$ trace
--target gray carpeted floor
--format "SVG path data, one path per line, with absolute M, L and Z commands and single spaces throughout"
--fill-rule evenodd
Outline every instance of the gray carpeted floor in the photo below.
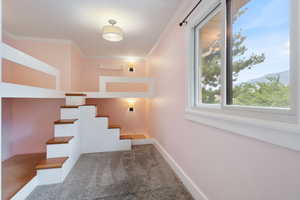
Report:
M 153 145 L 143 145 L 141 146 L 134 146 L 132 151 L 120 152 L 96 153 L 82 155 L 77 163 L 63 183 L 59 184 L 43 186 L 38 186 L 30 195 L 26 200 L 194 200 L 163 158 Z

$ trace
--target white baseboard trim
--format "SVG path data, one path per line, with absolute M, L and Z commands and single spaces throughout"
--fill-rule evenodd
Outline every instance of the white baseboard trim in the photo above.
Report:
M 11 199 L 12 200 L 22 200 L 26 199 L 33 190 L 37 187 L 39 183 L 38 182 L 38 178 L 36 175 L 33 179 L 24 186 L 23 187 L 23 188 L 14 195 Z
M 192 180 L 177 163 L 171 156 L 160 144 L 157 140 L 153 138 L 152 141 L 152 142 L 156 148 L 162 155 L 177 175 L 181 180 L 185 186 L 191 194 L 195 200 L 208 200 L 207 196 L 200 190 Z

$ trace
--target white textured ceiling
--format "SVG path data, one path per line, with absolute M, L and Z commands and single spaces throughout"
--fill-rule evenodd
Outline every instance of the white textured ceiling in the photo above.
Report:
M 155 43 L 174 13 L 181 0 L 3 0 L 3 24 L 4 30 L 13 34 L 20 36 L 73 40 L 87 56 L 131 56 L 144 57 L 148 53 Z M 116 43 L 105 41 L 101 36 L 101 29 L 107 22 L 111 18 L 117 20 L 119 25 L 125 32 L 125 38 L 123 41 Z

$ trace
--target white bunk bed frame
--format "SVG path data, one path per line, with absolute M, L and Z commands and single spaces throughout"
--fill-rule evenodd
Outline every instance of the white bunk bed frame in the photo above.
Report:
M 69 91 L 64 91 L 60 90 L 60 73 L 58 69 L 43 62 L 31 56 L 4 43 L 2 43 L 1 46 L 2 55 L 2 59 L 6 59 L 13 62 L 21 65 L 47 74 L 55 77 L 55 89 L 49 89 L 37 87 L 23 85 L 4 82 L 0 81 L 0 97 L 3 98 L 64 98 L 65 92 L 71 92 Z M 87 94 L 87 98 L 147 98 L 153 96 L 154 87 L 154 83 L 153 79 L 149 78 L 141 78 L 119 77 L 107 77 L 103 76 L 99 79 L 100 87 L 99 92 L 79 92 Z M 149 84 L 149 91 L 145 92 L 106 92 L 106 82 L 131 83 L 145 83 Z M 1 71 L 2 73 L 2 66 Z

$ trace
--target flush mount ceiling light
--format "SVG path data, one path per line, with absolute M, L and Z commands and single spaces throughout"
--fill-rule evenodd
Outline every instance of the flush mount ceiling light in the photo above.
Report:
M 108 21 L 110 25 L 107 25 L 103 27 L 102 33 L 102 37 L 106 40 L 114 42 L 117 42 L 123 40 L 124 36 L 122 29 L 119 27 L 114 25 L 118 22 L 112 19 Z

